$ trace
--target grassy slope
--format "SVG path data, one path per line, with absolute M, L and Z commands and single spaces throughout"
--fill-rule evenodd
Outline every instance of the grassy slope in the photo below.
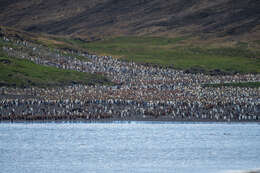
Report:
M 260 73 L 260 44 L 259 40 L 248 42 L 236 42 L 220 40 L 202 40 L 201 38 L 189 37 L 190 36 L 170 38 L 160 37 L 121 37 L 108 39 L 103 41 L 89 42 L 85 42 L 79 39 L 72 39 L 68 37 L 57 37 L 49 35 L 43 35 L 33 34 L 6 27 L 1 27 L 2 31 L 9 37 L 20 37 L 30 41 L 45 45 L 51 48 L 80 50 L 81 51 L 86 51 L 102 55 L 112 55 L 116 57 L 124 57 L 125 60 L 133 61 L 143 63 L 149 63 L 158 64 L 166 66 L 172 65 L 177 69 L 189 69 L 194 68 L 205 70 L 205 73 L 210 70 L 219 69 L 225 72 L 256 73 Z M 80 55 L 78 59 L 84 60 Z
M 87 51 L 101 55 L 112 55 L 116 57 L 120 57 L 126 60 L 135 62 L 159 64 L 165 66 L 173 65 L 175 69 L 180 69 L 184 70 L 188 69 L 192 69 L 192 71 L 196 71 L 207 73 L 210 71 L 217 69 L 229 73 L 237 72 L 244 73 L 260 73 L 260 40 L 246 42 L 218 40 L 202 40 L 201 38 L 191 37 L 177 37 L 173 38 L 157 37 L 123 37 L 113 38 L 101 41 L 89 42 L 85 42 L 79 39 L 72 39 L 68 37 L 58 37 L 47 35 L 43 35 L 33 34 L 5 27 L 1 28 L 8 37 L 16 37 L 18 36 L 27 40 L 42 44 L 51 48 L 80 50 L 81 51 Z M 79 56 L 77 59 L 86 60 Z
M 219 69 L 225 72 L 255 73 L 260 73 L 260 53 L 259 49 L 253 48 L 248 48 L 248 43 L 243 43 L 239 42 L 231 46 L 222 46 L 202 45 L 190 42 L 188 37 L 167 38 L 159 37 L 120 37 L 118 38 L 88 43 L 84 43 L 80 41 L 67 40 L 66 42 L 86 49 L 94 53 L 106 55 L 112 55 L 118 57 L 123 57 L 125 60 L 143 63 L 148 63 L 157 64 L 165 66 L 173 65 L 177 69 L 182 69 L 199 68 L 207 71 Z
M 31 61 L 18 59 L 9 57 L 2 51 L 2 47 L 4 46 L 16 48 L 16 45 L 11 42 L 4 42 L 0 36 L 0 86 L 26 87 L 30 86 L 47 87 L 51 86 L 52 87 L 77 83 L 89 85 L 100 84 L 112 84 L 104 76 L 78 72 L 70 70 L 63 70 L 52 67 L 48 67 L 35 64 Z M 53 36 L 34 34 L 6 27 L 0 27 L 0 34 L 4 35 L 10 38 L 21 40 L 25 40 L 47 46 L 51 48 L 70 49 L 77 50 L 74 46 L 61 42 L 52 39 Z M 79 56 L 73 56 L 86 62 L 86 58 Z M 70 56 L 67 52 L 65 56 Z
M 97 84 L 109 84 L 108 80 L 102 76 L 98 75 L 95 75 L 79 72 L 68 70 L 63 70 L 52 67 L 48 67 L 35 64 L 30 61 L 7 57 L 4 54 L 0 52 L 0 86 L 26 87 L 30 86 L 47 87 L 51 86 L 52 87 L 71 84 L 73 83 L 77 83 L 90 85 Z

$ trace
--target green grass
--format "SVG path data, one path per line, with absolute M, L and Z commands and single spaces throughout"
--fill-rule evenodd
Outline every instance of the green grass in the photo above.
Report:
M 70 70 L 63 70 L 52 67 L 49 67 L 38 65 L 30 61 L 13 58 L 8 57 L 1 52 L 0 53 L 0 86 L 23 87 L 37 86 L 38 87 L 52 87 L 68 85 L 76 83 L 79 84 L 93 85 L 100 84 L 110 85 L 111 83 L 104 77 L 100 75 L 89 74 Z
M 246 87 L 255 88 L 259 88 L 260 86 L 260 82 L 246 82 L 244 83 L 227 83 L 211 84 L 204 84 L 201 86 L 206 87 Z
M 110 55 L 123 58 L 124 60 L 133 61 L 140 63 L 145 63 L 158 64 L 164 66 L 169 66 L 173 65 L 176 69 L 180 69 L 184 70 L 194 68 L 194 67 L 204 69 L 205 72 L 217 69 L 226 72 L 253 73 L 260 73 L 260 50 L 252 50 L 247 48 L 247 42 L 239 43 L 235 46 L 231 47 L 216 47 L 196 45 L 189 43 L 189 37 L 166 38 L 160 37 L 121 37 L 107 40 L 88 43 L 78 40 L 65 40 L 66 42 L 87 50 L 93 53 L 104 55 Z

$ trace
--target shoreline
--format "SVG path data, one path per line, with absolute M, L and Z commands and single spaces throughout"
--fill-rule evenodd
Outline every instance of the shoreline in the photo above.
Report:
M 229 124 L 236 123 L 243 123 L 241 124 L 248 123 L 260 123 L 260 120 L 233 120 L 229 121 L 225 120 L 218 120 L 218 121 L 206 119 L 198 119 L 194 120 L 186 119 L 180 119 L 160 118 L 117 118 L 97 119 L 89 119 L 78 118 L 74 119 L 60 119 L 56 120 L 46 119 L 38 120 L 40 119 L 30 120 L 24 120 L 20 119 L 10 120 L 0 120 L 0 124 L 5 123 L 129 123 L 136 122 L 155 123 L 225 123 Z

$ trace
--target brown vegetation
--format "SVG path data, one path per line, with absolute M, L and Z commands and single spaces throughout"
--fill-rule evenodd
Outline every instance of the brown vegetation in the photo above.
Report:
M 171 1 L 167 0 L 134 0 L 130 1 L 124 0 L 90 0 L 86 1 L 82 0 L 58 0 L 54 1 L 50 0 L 22 0 L 18 1 L 14 0 L 2 0 L 0 3 L 0 20 L 2 25 L 15 27 L 29 31 L 53 34 L 80 36 L 93 40 L 99 38 L 122 35 L 156 35 L 173 36 L 187 34 L 195 35 L 199 34 L 203 34 L 204 40 L 211 36 L 224 37 L 231 39 L 245 39 L 256 40 L 260 33 L 259 29 L 260 23 L 260 1 L 256 0 L 246 0 L 242 1 L 234 0 L 220 0 L 216 1 L 202 0 L 175 0 Z

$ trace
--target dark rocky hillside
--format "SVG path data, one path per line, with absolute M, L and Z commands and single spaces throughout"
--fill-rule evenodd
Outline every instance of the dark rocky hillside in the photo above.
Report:
M 42 32 L 51 34 L 88 36 L 97 37 L 125 35 L 161 35 L 172 36 L 180 34 L 193 34 L 202 33 L 211 36 L 211 35 L 219 37 L 228 36 L 236 37 L 245 36 L 249 39 L 256 39 L 260 32 L 260 0 L 130 0 L 55 0 L 0 0 L 0 17 L 1 25 L 15 27 L 28 31 L 37 32 Z

